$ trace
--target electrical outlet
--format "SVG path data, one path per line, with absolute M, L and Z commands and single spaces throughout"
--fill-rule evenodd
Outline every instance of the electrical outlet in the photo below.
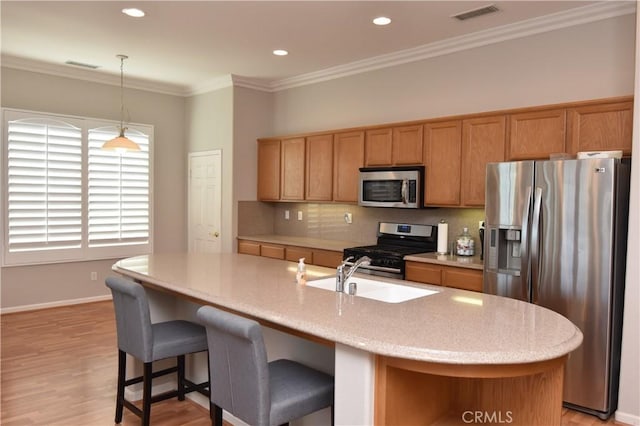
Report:
M 345 223 L 350 224 L 352 224 L 352 219 L 353 221 L 352 214 L 353 213 L 347 212 L 344 215 L 344 219 Z
M 303 219 L 303 213 L 302 211 L 298 211 L 297 213 L 297 217 L 298 221 L 302 221 Z
M 290 218 L 290 212 L 289 210 L 285 210 L 284 214 L 284 218 L 285 220 L 289 220 Z
M 91 277 L 90 275 L 91 281 L 97 281 L 97 272 L 91 272 Z

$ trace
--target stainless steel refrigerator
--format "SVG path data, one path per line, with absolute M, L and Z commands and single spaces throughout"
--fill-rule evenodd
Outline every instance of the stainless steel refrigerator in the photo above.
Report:
M 605 158 L 592 158 L 577 160 L 559 160 L 492 163 L 487 166 L 486 196 L 484 292 L 523 300 L 543 306 L 562 314 L 580 328 L 584 336 L 583 344 L 570 355 L 566 366 L 563 399 L 565 405 L 606 419 L 617 407 L 627 233 L 630 164 L 619 159 Z

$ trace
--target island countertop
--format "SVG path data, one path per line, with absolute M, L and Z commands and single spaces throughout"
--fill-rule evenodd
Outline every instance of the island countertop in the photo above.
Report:
M 449 364 L 468 364 L 472 365 L 532 363 L 558 358 L 577 348 L 583 339 L 580 330 L 567 319 L 548 309 L 513 299 L 435 286 L 422 286 L 437 290 L 437 294 L 400 303 L 387 303 L 320 289 L 295 283 L 296 263 L 233 253 L 214 254 L 168 253 L 139 256 L 121 260 L 112 267 L 114 271 L 152 286 L 203 303 L 229 309 L 291 329 L 376 354 L 421 361 Z M 334 274 L 335 270 L 308 265 L 308 280 Z M 407 282 L 380 279 L 400 284 Z

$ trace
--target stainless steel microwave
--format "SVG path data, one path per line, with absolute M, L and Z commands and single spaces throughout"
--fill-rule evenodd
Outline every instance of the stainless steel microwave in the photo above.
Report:
M 359 179 L 358 204 L 362 206 L 373 207 L 416 208 L 422 208 L 422 194 L 424 182 L 424 166 L 410 166 L 406 167 L 380 167 L 360 168 Z

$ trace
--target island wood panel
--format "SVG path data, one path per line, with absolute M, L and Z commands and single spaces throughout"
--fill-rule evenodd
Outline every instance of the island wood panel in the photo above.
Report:
M 376 356 L 375 406 L 374 421 L 376 425 L 419 424 L 454 425 L 469 424 L 469 412 L 481 412 L 485 423 L 495 424 L 504 423 L 519 425 L 560 425 L 562 417 L 562 394 L 566 356 L 536 363 L 516 365 L 468 365 L 441 364 L 387 357 Z M 486 421 L 484 416 L 490 416 L 494 421 Z
M 446 122 L 428 123 L 424 125 L 424 163 L 426 167 L 425 187 L 424 206 L 458 206 L 460 201 L 461 157 L 462 131 L 462 124 L 460 120 Z
M 504 161 L 505 157 L 506 129 L 506 115 L 497 115 L 463 120 L 462 141 L 461 206 L 480 207 L 484 205 L 485 197 L 485 190 L 486 168 L 487 163 Z
M 309 201 L 332 201 L 333 159 L 333 134 L 326 135 L 321 135 L 311 136 L 307 138 L 306 149 L 306 157 L 305 180 L 306 184 L 305 193 L 305 199 Z
M 280 199 L 280 161 L 281 157 L 280 152 L 280 140 L 258 140 L 258 147 L 257 184 L 257 196 L 259 200 L 266 201 L 276 201 Z
M 314 264 L 313 250 L 308 248 L 289 246 L 287 246 L 285 252 L 285 259 L 294 262 L 298 262 L 300 258 L 305 258 L 305 263 L 310 264 Z
M 562 108 L 549 110 L 529 112 L 509 115 L 510 138 L 507 147 L 506 160 L 545 159 L 549 158 L 550 154 L 566 152 L 565 144 L 566 134 L 566 110 Z
M 365 166 L 391 166 L 393 159 L 393 150 L 392 146 L 393 136 L 393 132 L 391 128 L 385 128 L 381 129 L 372 129 L 366 131 L 365 140 Z
M 582 151 L 622 150 L 624 155 L 631 155 L 632 143 L 633 101 L 627 102 L 607 103 L 569 108 L 568 113 L 569 131 L 567 145 L 570 153 L 575 154 Z
M 281 199 L 289 201 L 299 201 L 304 200 L 305 182 L 305 137 L 299 138 L 287 139 L 281 140 Z
M 397 127 L 393 128 L 392 161 L 394 165 L 411 165 L 422 164 L 423 158 L 423 125 L 418 125 Z
M 335 268 L 341 264 L 343 259 L 343 252 L 327 250 L 314 249 L 313 254 L 314 264 L 318 266 L 322 266 L 326 267 Z
M 260 243 L 252 241 L 242 240 L 238 240 L 238 253 L 242 254 L 246 254 L 258 256 L 260 255 Z
M 364 162 L 364 131 L 357 131 L 355 132 L 339 133 L 334 135 L 334 165 L 333 188 L 333 201 L 348 202 L 356 203 L 358 198 L 359 174 L 359 168 L 363 166 Z
M 277 259 L 285 259 L 285 246 L 272 244 L 268 244 L 262 243 L 260 246 L 260 256 Z

